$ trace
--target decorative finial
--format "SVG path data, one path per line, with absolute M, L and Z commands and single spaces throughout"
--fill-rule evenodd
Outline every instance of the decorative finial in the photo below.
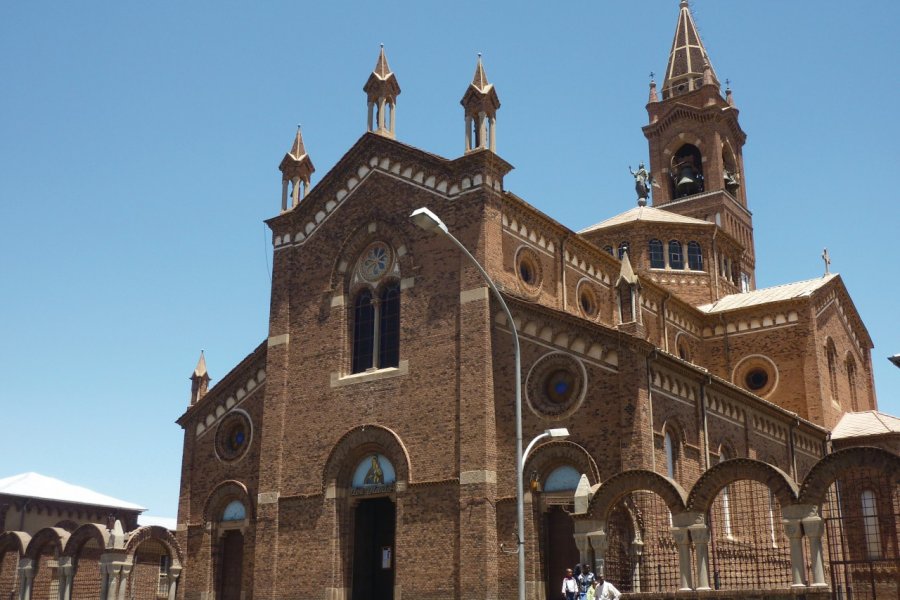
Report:
M 298 123 L 297 127 L 298 131 L 300 131 L 302 127 L 302 126 L 303 125 Z
M 726 78 L 725 82 L 726 84 L 726 91 L 730 91 L 730 79 Z
M 483 53 L 479 52 L 478 51 L 477 56 L 480 60 L 482 56 L 482 54 Z
M 382 43 L 384 42 L 380 43 L 380 46 L 383 50 L 384 46 L 384 43 Z
M 681 8 L 688 8 L 688 0 L 681 0 L 680 4 Z
M 824 248 L 821 257 L 825 264 L 825 272 L 823 276 L 827 276 L 830 272 L 830 268 L 831 260 L 827 248 Z
M 650 80 L 652 84 L 655 80 L 655 74 L 652 70 L 649 74 Z

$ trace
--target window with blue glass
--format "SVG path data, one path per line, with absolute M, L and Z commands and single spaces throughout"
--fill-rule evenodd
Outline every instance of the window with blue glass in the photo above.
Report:
M 682 245 L 680 241 L 675 240 L 671 240 L 668 245 L 669 249 L 669 267 L 672 269 L 684 269 L 684 259 Z
M 659 239 L 654 239 L 649 241 L 649 255 L 651 268 L 656 268 L 660 269 L 665 268 L 665 261 L 663 244 Z
M 688 265 L 691 270 L 699 271 L 703 271 L 703 259 L 701 246 L 697 241 L 690 241 L 688 244 Z

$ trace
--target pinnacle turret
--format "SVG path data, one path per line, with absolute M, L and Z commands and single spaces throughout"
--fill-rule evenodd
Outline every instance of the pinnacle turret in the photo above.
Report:
M 499 98 L 495 89 L 488 79 L 479 52 L 473 79 L 460 102 L 464 109 L 466 132 L 466 152 L 483 149 L 496 150 L 496 113 L 500 106 Z
M 201 349 L 201 353 L 197 364 L 190 378 L 192 383 L 191 388 L 191 393 L 190 404 L 193 405 L 206 395 L 210 378 L 207 371 L 204 353 Z
M 367 131 L 391 138 L 395 138 L 395 116 L 396 98 L 402 92 L 396 77 L 389 67 L 384 50 L 383 43 L 375 67 L 362 90 L 367 93 L 368 109 Z
M 300 126 L 298 125 L 296 134 L 290 150 L 286 153 L 279 166 L 282 176 L 282 211 L 292 209 L 307 195 L 311 186 L 311 176 L 315 168 L 305 148 Z

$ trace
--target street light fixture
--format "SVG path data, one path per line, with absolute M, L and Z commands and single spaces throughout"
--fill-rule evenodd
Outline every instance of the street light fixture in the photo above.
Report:
M 567 428 L 551 428 L 553 429 L 548 429 L 534 438 L 525 449 L 523 454 L 521 467 L 524 472 L 524 466 L 527 459 L 535 445 L 540 441 L 546 438 L 557 439 L 566 439 L 570 434 Z
M 410 219 L 423 230 L 445 236 L 475 265 L 504 311 L 513 337 L 515 364 L 515 413 L 516 435 L 516 498 L 518 574 L 518 600 L 525 600 L 525 570 L 523 469 L 522 428 L 521 365 L 521 357 L 519 339 L 516 326 L 507 304 L 494 283 L 484 268 L 456 237 L 451 234 L 439 217 L 427 208 L 421 207 L 410 213 Z M 546 432 L 538 438 L 550 434 Z

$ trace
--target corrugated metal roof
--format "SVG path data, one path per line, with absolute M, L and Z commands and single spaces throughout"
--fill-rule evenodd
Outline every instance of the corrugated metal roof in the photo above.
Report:
M 707 313 L 715 313 L 780 301 L 809 296 L 838 275 L 833 273 L 819 278 L 760 289 L 748 292 L 728 295 L 713 303 L 699 306 L 698 309 Z
M 678 224 L 711 225 L 714 224 L 706 221 L 647 206 L 638 206 L 604 221 L 577 232 L 581 234 L 630 222 L 639 221 Z
M 32 472 L 22 474 L 0 479 L 0 494 L 5 494 L 24 497 L 39 498 L 74 503 L 139 511 L 145 511 L 144 507 L 108 496 L 83 487 L 67 483 L 57 479 Z
M 900 433 L 900 418 L 873 410 L 867 411 L 845 413 L 832 432 L 832 439 L 837 439 L 868 436 L 891 433 Z

